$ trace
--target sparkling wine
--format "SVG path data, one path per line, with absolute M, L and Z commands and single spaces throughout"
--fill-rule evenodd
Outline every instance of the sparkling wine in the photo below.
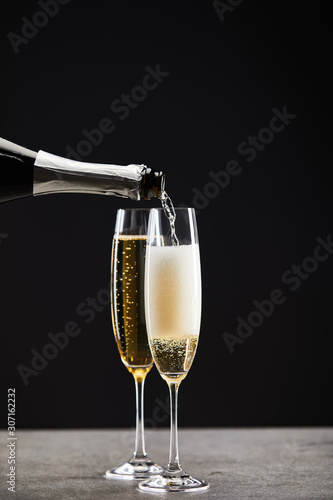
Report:
M 171 382 L 179 382 L 185 378 L 192 364 L 195 354 L 199 336 L 193 335 L 182 337 L 152 338 L 150 341 L 150 345 L 156 366 L 164 380 Z
M 114 237 L 112 252 L 111 303 L 112 317 L 116 341 L 122 361 L 130 372 L 134 375 L 142 375 L 149 372 L 153 363 L 148 343 L 144 307 L 144 275 L 146 240 L 145 236 L 120 235 Z
M 170 227 L 170 234 L 171 240 L 173 245 L 178 245 L 179 243 L 176 233 L 175 229 L 176 215 L 175 211 L 174 206 L 171 199 L 164 189 L 163 189 L 160 197 L 162 206 L 165 214 L 169 221 Z
M 185 377 L 191 365 L 194 356 L 200 328 L 201 312 L 201 290 L 199 244 L 191 245 L 161 246 L 151 246 L 149 250 L 149 268 L 146 273 L 146 315 L 149 343 L 157 366 L 162 376 L 170 378 L 172 373 L 180 380 Z

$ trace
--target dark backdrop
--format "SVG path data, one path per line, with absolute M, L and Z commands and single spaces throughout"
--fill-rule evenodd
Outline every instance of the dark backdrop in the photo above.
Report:
M 1 70 L 2 100 L 0 120 L 0 136 L 29 148 L 66 156 L 70 148 L 87 161 L 125 164 L 141 162 L 166 173 L 167 189 L 175 203 L 197 207 L 203 278 L 203 310 L 200 344 L 192 370 L 180 390 L 180 424 L 185 426 L 332 425 L 331 395 L 332 279 L 333 260 L 330 236 L 332 231 L 331 113 L 329 109 L 332 84 L 329 80 L 332 13 L 328 0 L 312 3 L 239 0 L 185 2 L 85 1 L 44 2 L 49 14 L 41 15 L 43 1 L 2 2 L 1 29 Z M 89 323 L 76 311 L 79 305 L 102 295 L 109 279 L 111 241 L 117 208 L 140 206 L 132 201 L 88 195 L 52 195 L 0 205 L 1 403 L 5 405 L 8 386 L 17 388 L 17 427 L 113 427 L 134 425 L 134 390 L 132 377 L 121 363 L 111 329 L 109 306 L 98 301 L 94 319 Z M 27 376 L 25 385 L 17 369 L 20 364 L 31 369 L 32 349 L 41 352 L 50 341 L 48 334 L 62 332 L 72 320 L 81 332 L 42 369 Z M 146 380 L 146 425 L 168 425 L 166 408 L 167 387 L 154 368 Z M 114 131 L 100 135 L 95 146 L 80 142 L 106 117 L 113 121 Z M 138 89 L 148 71 L 162 71 L 156 88 L 145 95 Z M 115 100 L 133 92 L 138 99 L 120 111 Z M 4 427 L 7 419 L 5 407 L 1 414 Z M 141 206 L 158 206 L 154 200 Z

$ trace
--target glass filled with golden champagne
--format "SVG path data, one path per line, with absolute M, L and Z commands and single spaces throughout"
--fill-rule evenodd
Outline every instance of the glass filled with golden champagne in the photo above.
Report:
M 147 336 L 144 305 L 144 284 L 145 258 L 149 209 L 120 209 L 117 213 L 115 231 L 112 248 L 111 271 L 111 306 L 113 329 L 121 360 L 134 378 L 136 395 L 136 427 L 135 448 L 132 458 L 121 466 L 110 469 L 106 473 L 106 478 L 143 479 L 160 473 L 164 470 L 152 461 L 146 453 L 144 435 L 144 385 L 146 376 L 153 366 L 153 362 Z

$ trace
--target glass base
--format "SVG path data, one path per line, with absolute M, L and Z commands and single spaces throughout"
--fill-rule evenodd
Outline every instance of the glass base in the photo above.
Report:
M 109 479 L 113 478 L 143 480 L 141 479 L 151 478 L 149 477 L 163 473 L 164 469 L 153 462 L 149 457 L 142 458 L 144 459 L 133 458 L 121 466 L 117 467 L 107 470 L 104 477 Z
M 194 478 L 187 474 L 183 471 L 180 475 L 174 475 L 171 473 L 166 472 L 162 474 L 143 482 L 139 483 L 139 489 L 146 492 L 158 493 L 161 492 L 177 492 L 204 491 L 209 489 L 210 485 L 205 481 L 198 480 Z

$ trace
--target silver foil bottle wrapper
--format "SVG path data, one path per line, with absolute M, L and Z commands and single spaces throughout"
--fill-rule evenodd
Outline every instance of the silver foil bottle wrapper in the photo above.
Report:
M 140 183 L 147 168 L 145 165 L 140 165 L 132 164 L 125 166 L 80 162 L 48 153 L 41 150 L 37 155 L 34 166 L 34 171 L 33 194 L 38 195 L 56 193 L 85 193 L 109 195 L 113 196 L 126 197 L 135 200 L 140 200 Z

